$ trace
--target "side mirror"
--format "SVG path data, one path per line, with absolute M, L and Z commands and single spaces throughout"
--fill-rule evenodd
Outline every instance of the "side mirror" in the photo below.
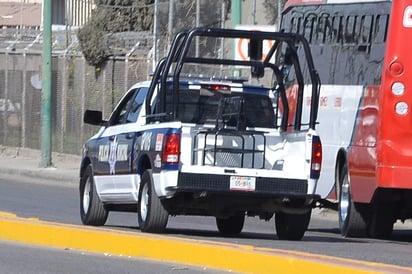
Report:
M 102 125 L 103 123 L 102 112 L 100 111 L 90 110 L 86 110 L 83 116 L 83 122 L 87 124 L 96 125 Z
M 251 76 L 254 78 L 262 78 L 264 77 L 264 73 L 265 73 L 263 65 L 255 65 L 251 67 Z
M 293 57 L 292 50 L 288 47 L 285 52 L 284 57 L 284 64 L 290 66 L 294 65 L 293 64 Z
M 260 39 L 250 39 L 249 45 L 248 52 L 250 59 L 250 60 L 254 60 L 261 61 L 263 56 L 263 41 Z
M 261 61 L 263 57 L 263 41 L 260 39 L 250 39 L 249 45 L 248 52 L 250 59 L 250 60 L 257 61 Z M 264 69 L 263 65 L 255 65 L 251 67 L 251 74 L 253 78 L 262 78 L 264 75 Z

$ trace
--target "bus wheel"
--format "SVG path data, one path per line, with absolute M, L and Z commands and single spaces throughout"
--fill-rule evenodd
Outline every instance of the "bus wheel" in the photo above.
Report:
M 245 219 L 245 215 L 242 211 L 242 214 L 232 216 L 228 218 L 220 218 L 216 217 L 216 221 L 217 227 L 220 233 L 225 234 L 238 234 L 242 231 L 244 224 Z
M 275 215 L 275 225 L 277 236 L 280 240 L 293 240 L 297 241 L 302 239 L 308 227 L 310 221 L 311 213 L 311 209 L 307 213 L 301 214 L 294 214 L 282 212 L 277 212 Z
M 393 230 L 394 220 L 392 216 L 392 209 L 391 205 L 383 205 L 376 203 L 373 207 L 372 217 L 368 227 L 368 232 L 369 236 L 373 238 L 384 239 L 390 238 Z
M 141 177 L 141 181 L 139 190 L 138 201 L 138 221 L 141 232 L 158 233 L 164 232 L 168 221 L 168 212 L 164 208 L 160 200 L 155 192 L 154 187 L 153 179 L 151 170 L 146 170 Z
M 345 164 L 342 171 L 339 200 L 339 225 L 341 234 L 345 237 L 360 237 L 366 235 L 366 224 L 358 209 L 359 205 L 354 203 L 351 197 L 350 186 L 347 167 Z

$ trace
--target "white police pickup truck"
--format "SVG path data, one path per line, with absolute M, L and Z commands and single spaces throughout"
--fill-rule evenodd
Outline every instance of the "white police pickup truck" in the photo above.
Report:
M 107 120 L 102 120 L 102 112 L 87 110 L 83 118 L 86 123 L 102 126 L 97 134 L 90 138 L 84 146 L 80 172 L 80 210 L 82 222 L 87 225 L 104 225 L 110 211 L 137 211 L 139 228 L 144 232 L 161 232 L 165 230 L 169 216 L 180 215 L 215 216 L 218 231 L 225 234 L 236 234 L 241 232 L 246 216 L 257 216 L 267 221 L 275 215 L 276 232 L 279 239 L 300 240 L 307 229 L 312 209 L 320 197 L 315 192 L 321 166 L 321 142 L 315 131 L 318 101 L 319 83 L 306 40 L 295 34 L 222 29 L 196 28 L 179 33 L 175 38 L 168 55 L 158 63 L 152 80 L 135 84 L 123 97 Z M 225 47 L 242 38 L 248 42 L 248 57 L 244 60 L 235 60 Z M 306 53 L 306 60 L 297 60 L 300 49 Z M 199 52 L 196 48 L 196 40 L 207 46 Z

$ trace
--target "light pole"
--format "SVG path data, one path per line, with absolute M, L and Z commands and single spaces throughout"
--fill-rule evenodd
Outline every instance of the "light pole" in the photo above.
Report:
M 43 62 L 42 67 L 43 74 L 42 75 L 42 98 L 41 143 L 41 158 L 40 167 L 51 167 L 52 165 L 51 161 L 52 141 L 52 134 L 51 127 L 52 123 L 51 119 L 52 75 L 52 55 L 51 48 L 52 50 L 51 36 L 52 14 L 52 0 L 43 0 L 43 54 L 42 58 Z

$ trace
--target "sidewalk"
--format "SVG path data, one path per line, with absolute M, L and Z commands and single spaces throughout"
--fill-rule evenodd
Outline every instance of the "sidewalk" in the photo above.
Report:
M 52 152 L 52 167 L 48 167 L 46 168 L 40 167 L 41 157 L 41 151 L 26 148 L 6 147 L 0 145 L 0 173 L 4 175 L 6 174 L 41 179 L 55 181 L 62 184 L 73 184 L 77 185 L 79 181 L 79 170 L 81 157 L 77 155 L 73 155 L 57 153 Z

